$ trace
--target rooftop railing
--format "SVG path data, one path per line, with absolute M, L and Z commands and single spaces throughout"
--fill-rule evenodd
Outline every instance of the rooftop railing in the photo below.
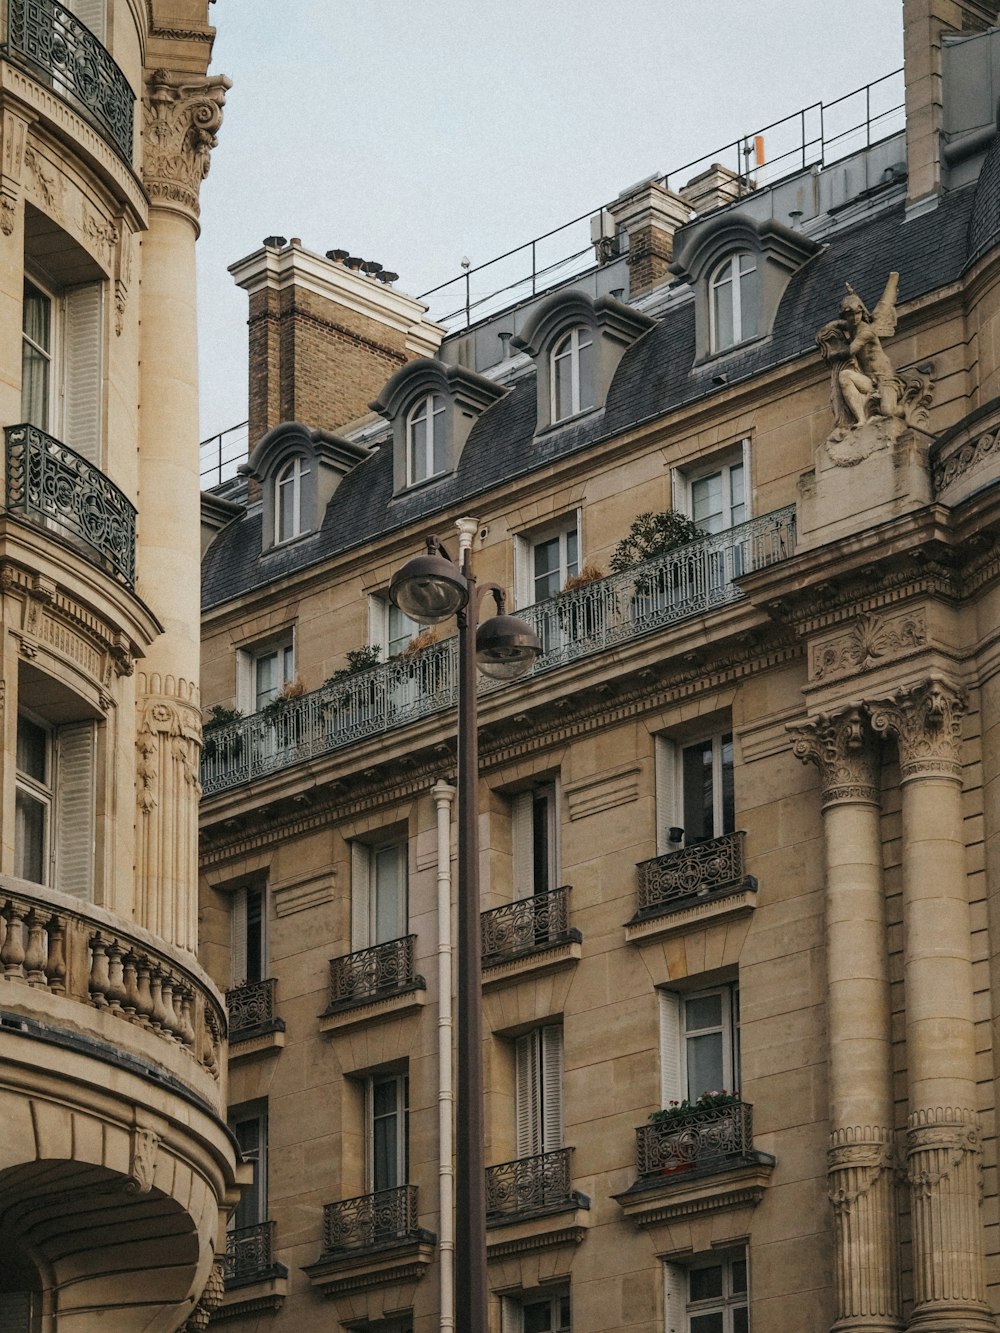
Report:
M 791 505 L 714 535 L 708 535 L 622 573 L 599 579 L 519 611 L 538 633 L 543 650 L 532 671 L 535 676 L 742 599 L 738 577 L 787 558 L 794 551 L 795 511 Z M 457 679 L 457 640 L 454 636 L 411 655 L 404 655 L 287 702 L 277 715 L 260 713 L 208 730 L 200 775 L 206 796 L 223 791 L 439 712 L 455 703 Z M 482 693 L 505 688 L 502 682 L 481 678 L 479 688 Z

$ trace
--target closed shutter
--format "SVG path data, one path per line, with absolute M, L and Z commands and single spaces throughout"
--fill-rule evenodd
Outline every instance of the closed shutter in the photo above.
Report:
M 677 746 L 673 741 L 658 735 L 654 740 L 655 817 L 656 821 L 656 854 L 661 855 L 678 850 L 681 844 L 669 842 L 669 828 L 683 824 L 680 815 L 677 787 Z
M 675 992 L 658 990 L 660 1026 L 660 1084 L 661 1106 L 666 1107 L 673 1101 L 682 1101 L 686 1095 L 682 1065 L 681 1020 L 681 999 Z
M 90 721 L 60 726 L 56 738 L 55 887 L 60 891 L 88 901 L 93 899 L 95 832 L 95 724 Z
M 512 869 L 513 889 L 512 898 L 516 900 L 531 897 L 535 891 L 533 867 L 534 863 L 533 844 L 533 811 L 534 797 L 531 791 L 516 793 L 511 800 L 512 843 L 513 863 Z
M 63 382 L 64 393 L 63 442 L 98 466 L 101 461 L 101 433 L 100 429 L 102 362 L 102 288 L 100 284 L 91 284 L 67 290 L 64 303 L 64 335 Z
M 664 1267 L 665 1301 L 665 1333 L 688 1333 L 687 1306 L 688 1285 L 687 1280 L 687 1270 L 681 1265 L 665 1262 Z
M 67 8 L 103 43 L 105 39 L 106 0 L 65 0 Z
M 521 1159 L 539 1154 L 540 1149 L 540 1097 L 538 1061 L 538 1031 L 534 1030 L 517 1039 L 515 1045 L 516 1156 Z
M 238 889 L 233 893 L 232 916 L 232 987 L 245 986 L 247 979 L 247 954 L 248 902 L 246 889 Z
M 355 952 L 368 946 L 369 942 L 371 855 L 371 849 L 365 843 L 351 842 L 351 951 Z
M 548 1025 L 539 1031 L 541 1051 L 542 1091 L 542 1152 L 552 1152 L 563 1147 L 563 1033 L 560 1025 Z

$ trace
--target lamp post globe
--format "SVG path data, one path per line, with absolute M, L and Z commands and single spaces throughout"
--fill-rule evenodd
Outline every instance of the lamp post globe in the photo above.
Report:
M 476 659 L 479 670 L 485 675 L 498 680 L 512 680 L 524 675 L 530 670 L 541 650 L 540 640 L 530 626 L 521 618 L 499 613 L 479 624 L 476 636 Z
M 461 570 L 452 562 L 438 555 L 429 553 L 412 559 L 393 575 L 389 587 L 389 599 L 409 618 L 420 623 L 435 624 L 448 620 L 463 608 L 469 600 L 469 585 Z

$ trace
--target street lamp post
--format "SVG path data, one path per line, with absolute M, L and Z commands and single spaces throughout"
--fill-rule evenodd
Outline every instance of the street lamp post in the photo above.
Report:
M 504 592 L 494 584 L 477 585 L 472 564 L 472 540 L 479 524 L 469 518 L 458 520 L 461 565 L 456 565 L 436 537 L 428 538 L 427 553 L 408 562 L 391 578 L 389 597 L 412 620 L 433 625 L 456 616 L 459 641 L 458 700 L 458 861 L 457 1000 L 455 1309 L 460 1333 L 487 1333 L 487 1296 L 481 996 L 480 904 L 478 850 L 478 740 L 476 668 L 499 679 L 513 679 L 528 671 L 540 651 L 539 639 L 523 620 L 504 614 Z M 480 604 L 487 592 L 495 598 L 498 614 L 478 625 Z

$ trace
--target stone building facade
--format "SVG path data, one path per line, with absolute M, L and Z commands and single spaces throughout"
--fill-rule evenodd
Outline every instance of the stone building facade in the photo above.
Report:
M 0 526 L 2 786 L 0 809 L 0 956 L 3 990 L 0 1036 L 0 1325 L 28 1331 L 204 1327 L 222 1292 L 217 1253 L 243 1173 L 226 1122 L 226 1017 L 223 996 L 197 961 L 197 832 L 200 748 L 197 475 L 197 387 L 194 259 L 200 184 L 208 169 L 228 80 L 206 76 L 213 38 L 206 0 L 46 0 L 11 2 L 0 17 L 0 293 L 0 399 L 3 403 L 5 494 Z
M 1000 356 L 1000 141 L 992 92 L 1000 58 L 997 8 L 970 0 L 905 0 L 906 60 L 898 122 L 866 123 L 848 153 L 754 179 L 714 162 L 690 181 L 652 180 L 628 191 L 594 220 L 595 263 L 570 281 L 446 330 L 363 261 L 273 237 L 232 269 L 251 299 L 251 452 L 241 476 L 206 498 L 202 662 L 209 722 L 202 762 L 201 962 L 229 993 L 231 1125 L 256 1173 L 229 1233 L 222 1321 L 240 1329 L 467 1330 L 449 1295 L 456 1239 L 451 1199 L 455 637 L 422 633 L 387 601 L 390 578 L 433 535 L 472 546 L 478 579 L 497 582 L 537 631 L 543 652 L 525 680 L 481 686 L 479 807 L 490 1328 L 493 1333 L 826 1333 L 986 1333 L 1000 1310 L 994 1032 L 1000 1019 Z M 352 351 L 309 353 L 329 379 L 287 395 L 289 338 L 263 336 L 267 320 Z

